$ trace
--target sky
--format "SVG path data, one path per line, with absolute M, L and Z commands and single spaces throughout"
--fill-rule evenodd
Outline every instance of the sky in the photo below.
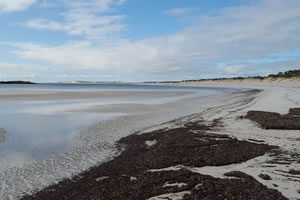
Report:
M 38 82 L 54 82 L 80 80 L 85 81 L 164 81 L 211 78 L 242 76 L 261 76 L 294 69 L 300 69 L 300 0 L 228 0 L 224 1 L 216 0 L 0 0 L 0 80 L 26 80 Z

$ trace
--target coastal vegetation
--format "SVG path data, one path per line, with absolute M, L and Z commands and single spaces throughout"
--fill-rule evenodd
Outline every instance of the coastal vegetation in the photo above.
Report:
M 300 70 L 291 70 L 284 72 L 280 72 L 276 74 L 270 74 L 266 76 L 254 76 L 240 77 L 220 78 L 202 79 L 188 80 L 176 81 L 172 81 L 154 82 L 144 82 L 147 83 L 176 83 L 187 82 L 206 81 L 211 81 L 230 80 L 244 80 L 248 79 L 255 80 L 274 79 L 276 79 L 283 78 L 281 79 L 290 78 L 300 78 Z
M 300 77 L 300 70 L 291 70 L 284 72 L 280 72 L 277 74 L 271 74 L 267 76 L 270 78 L 287 78 Z
M 222 78 L 207 79 L 191 80 L 184 80 L 181 82 L 189 82 L 198 81 L 202 81 L 213 80 L 211 81 L 218 80 L 243 80 L 247 79 L 260 80 L 268 79 L 289 78 L 295 78 L 300 77 L 300 70 L 291 70 L 284 72 L 280 72 L 276 74 L 270 74 L 266 76 L 256 76 L 240 77 Z

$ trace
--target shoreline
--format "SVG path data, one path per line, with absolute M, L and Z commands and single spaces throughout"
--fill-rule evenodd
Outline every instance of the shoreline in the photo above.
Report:
M 284 149 L 283 141 L 278 141 L 273 138 L 264 138 L 269 136 L 265 134 L 266 130 L 261 130 L 257 127 L 253 130 L 263 133 L 261 137 L 257 132 L 255 136 L 250 133 L 256 125 L 249 121 L 239 118 L 243 114 L 248 110 L 252 108 L 261 108 L 262 104 L 267 100 L 274 95 L 274 90 L 267 89 L 261 92 L 255 91 L 246 94 L 240 93 L 240 100 L 221 106 L 212 107 L 200 113 L 185 117 L 172 122 L 167 125 L 164 130 L 173 130 L 169 127 L 182 127 L 184 123 L 188 123 L 201 120 L 204 124 L 200 125 L 203 129 L 209 121 L 213 121 L 217 119 L 221 119 L 222 125 L 210 130 L 206 130 L 208 134 L 216 134 L 220 137 L 232 137 L 254 144 L 261 144 L 278 146 L 280 150 L 277 153 L 260 155 L 259 157 L 253 158 L 245 162 L 232 162 L 238 164 L 230 164 L 218 166 L 206 166 L 189 168 L 189 172 L 198 172 L 197 176 L 202 175 L 209 175 L 218 179 L 224 180 L 224 174 L 230 175 L 232 171 L 239 171 L 243 174 L 235 173 L 232 174 L 242 177 L 251 177 L 255 184 L 261 184 L 258 188 L 268 187 L 266 191 L 278 191 L 290 199 L 297 199 L 298 195 L 297 186 L 297 175 L 295 180 L 291 179 L 288 174 L 274 176 L 280 176 L 273 179 L 274 175 L 271 173 L 278 170 L 285 171 L 285 168 L 293 168 L 298 169 L 300 159 L 296 155 L 294 161 L 283 159 L 288 155 L 295 152 L 299 149 L 290 149 Z M 24 199 L 40 199 L 37 197 L 44 197 L 59 191 L 56 187 L 63 188 L 69 184 L 79 184 L 83 174 L 88 174 L 98 167 L 95 167 L 85 172 L 73 180 L 64 180 L 61 185 L 54 185 L 41 191 L 38 196 L 28 196 Z M 284 107 L 292 107 L 290 102 L 289 104 L 279 107 L 274 110 L 274 105 L 264 106 L 265 111 L 272 110 L 279 112 L 286 112 Z M 184 195 L 191 195 L 190 191 L 174 190 L 171 192 L 159 195 Z M 92 189 L 93 187 L 92 181 L 111 180 L 105 176 L 92 175 L 95 179 L 90 182 Z M 294 137 L 293 143 L 296 142 L 298 132 L 291 131 L 289 135 Z M 290 165 L 283 167 L 281 162 L 275 163 L 276 159 L 284 161 Z M 154 140 L 148 140 L 148 146 L 157 145 Z M 165 170 L 169 172 L 174 170 L 174 165 Z M 280 95 L 284 95 L 287 91 L 281 89 Z M 130 175 L 129 180 L 137 178 Z M 184 173 L 180 167 L 179 174 Z M 268 134 L 275 131 L 267 130 Z M 288 181 L 289 188 L 285 187 Z M 165 176 L 173 176 L 171 173 Z M 88 177 L 83 175 L 83 179 Z M 98 185 L 98 190 L 102 187 Z M 176 183 L 181 182 L 178 179 Z M 236 132 L 238 129 L 241 133 Z M 195 174 L 190 175 L 192 178 Z M 115 187 L 113 184 L 109 186 Z M 134 137 L 132 135 L 127 137 Z M 128 175 L 126 179 L 128 182 Z M 281 196 L 280 198 L 286 199 Z M 274 132 L 278 135 L 278 132 Z M 99 168 L 104 165 L 100 165 Z

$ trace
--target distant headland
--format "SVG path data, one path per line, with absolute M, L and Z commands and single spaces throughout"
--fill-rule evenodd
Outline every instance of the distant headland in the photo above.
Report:
M 36 83 L 28 81 L 0 81 L 0 84 L 36 84 Z

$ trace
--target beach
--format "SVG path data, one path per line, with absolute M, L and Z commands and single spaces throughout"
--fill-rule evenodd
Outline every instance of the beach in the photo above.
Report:
M 0 0 L 1 31 L 0 52 L 0 200 L 300 200 L 300 0 L 230 0 L 226 1 L 190 0 L 139 1 L 128 0 Z
M 85 149 L 88 153 L 84 154 L 86 160 L 93 160 L 79 170 L 72 160 L 82 158 L 79 154 L 73 153 L 61 158 L 60 162 L 67 166 L 68 170 L 57 167 L 57 160 L 51 160 L 43 163 L 53 162 L 60 174 L 65 171 L 70 174 L 50 181 L 42 174 L 34 175 L 42 179 L 45 184 L 30 191 L 31 186 L 42 183 L 27 180 L 28 188 L 22 187 L 23 191 L 19 191 L 19 195 L 25 195 L 22 199 L 182 199 L 199 199 L 203 198 L 216 199 L 299 199 L 299 175 L 300 163 L 299 130 L 263 129 L 259 123 L 246 118 L 248 111 L 258 111 L 275 112 L 283 115 L 289 113 L 289 109 L 300 107 L 300 85 L 296 83 L 285 85 L 277 84 L 248 84 L 236 86 L 230 84 L 225 87 L 236 89 L 229 92 L 217 92 L 207 96 L 196 96 L 189 92 L 169 94 L 168 98 L 173 98 L 179 94 L 188 97 L 159 102 L 155 104 L 125 103 L 114 106 L 85 105 L 81 107 L 69 107 L 65 110 L 80 114 L 86 112 L 100 113 L 105 112 L 113 113 L 122 110 L 124 114 L 135 112 L 135 115 L 120 116 L 122 120 L 111 120 L 90 126 L 80 136 L 84 148 L 77 147 L 78 153 Z M 103 135 L 111 135 L 114 130 L 114 137 L 106 148 L 100 147 L 100 143 L 90 143 Z M 223 83 L 214 83 L 206 86 L 213 88 L 220 88 Z M 18 173 L 23 174 L 22 170 L 35 172 L 35 168 L 22 168 Z M 0 194 L 6 195 L 5 186 Z M 3 185 L 7 184 L 11 180 L 6 180 Z M 200 82 L 192 86 L 201 86 Z M 136 110 L 141 113 L 136 116 Z

